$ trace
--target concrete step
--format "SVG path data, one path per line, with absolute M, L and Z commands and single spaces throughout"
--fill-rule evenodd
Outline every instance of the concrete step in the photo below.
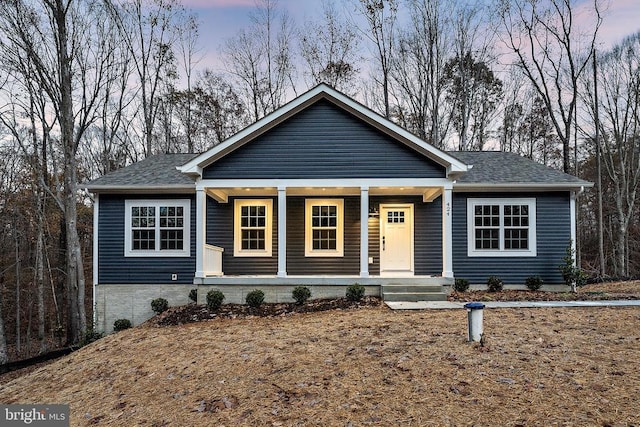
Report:
M 383 300 L 397 302 L 405 301 L 409 302 L 426 301 L 447 301 L 447 294 L 443 290 L 442 285 L 435 285 L 389 284 L 387 285 L 382 285 L 381 291 Z
M 404 284 L 384 284 L 380 286 L 382 287 L 382 292 L 400 292 L 417 293 L 421 293 L 442 292 L 443 290 L 441 285 Z
M 429 292 L 423 293 L 401 292 L 383 292 L 383 300 L 389 302 L 406 302 L 429 301 L 447 301 L 447 294 L 443 292 Z

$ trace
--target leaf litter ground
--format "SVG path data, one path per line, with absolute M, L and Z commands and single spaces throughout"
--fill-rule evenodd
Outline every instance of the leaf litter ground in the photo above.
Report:
M 466 314 L 465 310 L 393 311 L 372 302 L 356 308 L 302 313 L 283 313 L 266 317 L 248 314 L 160 328 L 156 322 L 108 336 L 64 358 L 3 384 L 0 379 L 0 403 L 70 403 L 73 425 L 135 426 L 301 426 L 480 425 L 527 426 L 531 425 L 612 426 L 640 425 L 640 365 L 640 308 L 485 309 L 484 324 L 486 339 L 484 346 L 466 342 Z

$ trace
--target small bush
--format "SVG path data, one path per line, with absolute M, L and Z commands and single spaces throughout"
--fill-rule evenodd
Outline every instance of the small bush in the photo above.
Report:
M 191 289 L 189 293 L 189 299 L 195 303 L 197 303 L 197 289 Z
M 466 292 L 469 288 L 469 281 L 466 279 L 461 278 L 459 279 L 455 279 L 454 288 L 455 292 Z
M 502 291 L 504 285 L 503 281 L 499 278 L 495 276 L 491 276 L 490 278 L 489 276 L 487 283 L 489 293 L 490 292 L 498 292 Z
M 151 301 L 151 307 L 153 311 L 157 314 L 161 314 L 162 313 L 168 309 L 168 302 L 166 299 L 162 298 L 157 298 Z
M 209 311 L 214 311 L 218 310 L 221 306 L 225 298 L 224 294 L 218 290 L 212 290 L 207 293 L 206 297 L 207 305 Z
M 256 308 L 263 304 L 264 300 L 264 292 L 261 290 L 257 289 L 250 292 L 246 295 L 246 302 L 250 307 L 255 308 Z
M 132 324 L 130 320 L 126 319 L 122 318 L 124 319 L 117 319 L 114 323 L 113 328 L 114 332 L 118 332 L 132 327 Z
M 354 284 L 349 286 L 348 286 L 346 290 L 346 298 L 350 301 L 359 301 L 364 297 L 365 293 L 365 288 L 364 286 L 357 283 Z
M 298 286 L 294 288 L 292 292 L 292 296 L 298 305 L 301 305 L 305 303 L 311 296 L 311 292 L 309 288 L 304 286 Z
M 525 281 L 525 284 L 528 289 L 532 291 L 536 291 L 540 289 L 544 283 L 543 279 L 539 276 L 530 276 L 532 277 L 528 277 Z

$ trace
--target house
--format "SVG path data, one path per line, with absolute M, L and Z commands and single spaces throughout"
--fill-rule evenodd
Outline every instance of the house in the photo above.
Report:
M 466 278 L 473 284 L 485 284 L 490 275 L 500 276 L 507 285 L 523 285 L 527 276 L 540 275 L 547 284 L 563 284 L 558 267 L 571 240 L 575 241 L 575 197 L 590 183 L 507 152 L 443 152 L 330 87 L 321 84 L 203 154 L 159 154 L 87 183 L 86 188 L 94 194 L 94 299 L 97 329 L 110 330 L 115 319 L 126 318 L 138 324 L 151 316 L 150 300 L 164 296 L 172 305 L 187 303 L 190 289 L 198 288 L 198 302 L 203 303 L 208 289 L 222 289 L 228 302 L 244 302 L 244 294 L 256 288 L 264 290 L 268 301 L 290 301 L 292 288 L 299 285 L 310 286 L 314 298 L 344 296 L 345 287 L 356 282 L 365 285 L 368 294 L 382 295 L 387 300 L 444 298 L 443 287 L 450 286 L 456 278 Z

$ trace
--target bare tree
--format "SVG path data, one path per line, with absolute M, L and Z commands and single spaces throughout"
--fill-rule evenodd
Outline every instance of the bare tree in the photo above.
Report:
M 374 76 L 374 80 L 381 86 L 383 94 L 384 114 L 387 118 L 391 118 L 390 97 L 390 81 L 393 59 L 394 45 L 398 8 L 398 0 L 359 0 L 359 8 L 360 12 L 366 19 L 368 26 L 367 30 L 362 31 L 370 40 L 374 45 L 375 56 L 380 68 L 381 82 Z
M 142 116 L 142 131 L 144 142 L 144 155 L 148 156 L 154 153 L 154 133 L 162 96 L 162 87 L 176 78 L 174 48 L 184 24 L 184 10 L 177 0 L 105 0 L 117 25 L 120 37 L 127 49 L 133 62 L 139 90 L 138 96 L 140 112 Z
M 602 21 L 598 6 L 598 0 L 593 0 L 593 9 L 589 11 L 593 17 L 591 31 L 579 34 L 576 25 L 576 0 L 550 0 L 544 3 L 536 0 L 501 0 L 501 17 L 504 30 L 504 41 L 515 57 L 515 63 L 519 66 L 530 81 L 547 108 L 557 134 L 562 143 L 563 150 L 563 170 L 569 173 L 572 130 L 579 91 L 579 80 L 589 62 L 593 51 L 598 30 Z M 582 16 L 587 16 L 586 11 Z
M 610 209 L 610 237 L 613 249 L 612 265 L 615 276 L 626 277 L 629 273 L 629 230 L 631 225 L 637 222 L 637 203 L 640 186 L 640 79 L 640 34 L 636 34 L 600 57 L 600 70 L 597 83 L 599 96 L 597 103 L 593 89 L 594 81 L 587 82 L 589 90 L 585 92 L 587 105 L 591 107 L 591 115 L 600 126 L 597 139 L 589 138 L 597 142 L 595 149 L 599 151 L 606 178 L 602 191 L 609 200 L 604 202 Z M 591 128 L 588 135 L 592 136 L 595 132 Z
M 247 107 L 251 112 L 254 121 L 270 113 L 284 104 L 288 89 L 296 92 L 293 83 L 294 63 L 292 54 L 293 24 L 287 13 L 279 9 L 276 0 L 260 0 L 251 16 L 252 24 L 249 28 L 240 30 L 235 36 L 227 40 L 223 49 L 223 59 L 228 72 L 235 78 L 237 85 L 245 95 Z
M 31 80 L 37 94 L 47 103 L 54 118 L 56 137 L 48 140 L 54 146 L 63 164 L 54 164 L 55 176 L 61 175 L 61 182 L 54 182 L 47 188 L 64 215 L 65 254 L 66 258 L 67 338 L 68 342 L 78 342 L 87 328 L 85 308 L 85 278 L 78 225 L 77 196 L 78 168 L 77 153 L 86 131 L 96 120 L 96 105 L 102 91 L 110 56 L 107 45 L 101 41 L 93 25 L 108 18 L 98 3 L 87 3 L 71 0 L 35 0 L 28 2 L 18 0 L 0 3 L 0 39 L 3 67 L 18 80 Z
M 407 4 L 411 23 L 397 35 L 397 59 L 392 62 L 392 75 L 394 83 L 393 96 L 395 100 L 392 117 L 405 127 L 437 147 L 443 148 L 450 124 L 451 110 L 445 100 L 445 87 L 443 83 L 444 67 L 453 43 L 450 29 L 453 10 L 449 4 L 442 0 L 412 0 Z
M 332 0 L 323 0 L 322 4 L 323 12 L 323 21 L 319 23 L 307 22 L 299 33 L 299 39 L 301 54 L 306 64 L 305 76 L 309 87 L 324 82 L 341 91 L 352 94 L 354 90 L 354 81 L 359 71 L 358 66 L 358 46 L 359 42 L 357 33 L 346 21 L 342 20 Z

